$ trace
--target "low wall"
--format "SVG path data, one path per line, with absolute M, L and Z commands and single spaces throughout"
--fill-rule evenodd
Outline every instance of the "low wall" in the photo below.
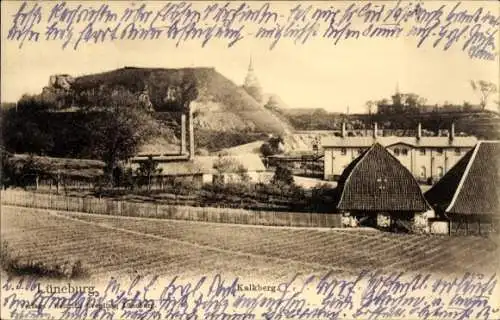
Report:
M 430 232 L 433 234 L 442 234 L 446 235 L 449 234 L 449 222 L 447 221 L 431 221 L 429 222 L 430 228 Z
M 341 215 L 337 214 L 304 213 L 292 212 L 253 211 L 240 209 L 205 207 L 198 207 L 163 205 L 147 203 L 137 203 L 107 199 L 101 199 L 90 197 L 71 197 L 59 195 L 45 194 L 14 190 L 6 190 L 1 192 L 1 204 L 10 205 L 45 209 L 60 210 L 110 215 L 185 220 L 210 222 L 278 226 L 313 227 L 341 227 Z

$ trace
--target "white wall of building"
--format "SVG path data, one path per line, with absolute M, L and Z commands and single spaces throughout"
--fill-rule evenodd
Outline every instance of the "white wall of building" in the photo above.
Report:
M 345 168 L 367 148 L 349 148 L 351 147 L 344 148 L 336 147 L 334 148 L 326 148 L 324 158 L 325 163 L 324 164 L 325 180 L 332 180 L 336 176 L 340 176 Z
M 430 178 L 437 180 L 447 173 L 472 147 L 415 147 L 403 144 L 396 144 L 386 148 L 415 176 L 418 181 L 425 181 Z M 337 147 L 325 147 L 324 166 L 324 180 L 331 180 L 341 175 L 343 171 L 352 161 L 358 157 L 365 148 L 355 147 L 347 147 L 343 148 Z

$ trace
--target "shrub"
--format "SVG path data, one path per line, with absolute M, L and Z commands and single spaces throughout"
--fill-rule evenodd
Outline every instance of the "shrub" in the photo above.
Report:
M 294 179 L 291 171 L 287 168 L 282 166 L 278 166 L 271 181 L 272 184 L 280 186 L 280 187 L 293 185 L 294 183 Z
M 269 143 L 265 143 L 261 145 L 260 150 L 261 154 L 265 157 L 267 157 L 273 155 L 274 153 L 272 149 L 272 148 Z
M 317 184 L 311 191 L 311 195 L 309 199 L 307 209 L 311 211 L 320 212 L 331 212 L 336 207 L 337 197 L 337 189 L 330 186 L 326 184 Z
M 176 177 L 170 181 L 170 187 L 173 193 L 177 195 L 185 195 L 189 194 L 198 189 L 197 185 L 195 181 L 190 181 L 187 179 L 180 177 Z
M 203 185 L 203 190 L 207 192 L 211 195 L 246 195 L 255 196 L 256 192 L 254 188 L 250 185 L 245 183 L 239 183 L 228 183 L 227 184 L 215 183 L 212 184 L 208 183 Z

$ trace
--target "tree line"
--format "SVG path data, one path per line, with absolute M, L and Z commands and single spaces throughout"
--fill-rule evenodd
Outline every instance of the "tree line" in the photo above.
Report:
M 120 162 L 125 161 L 136 154 L 140 146 L 159 133 L 161 129 L 159 122 L 155 119 L 154 112 L 150 101 L 122 86 L 107 87 L 102 86 L 97 89 L 77 92 L 65 91 L 54 96 L 49 94 L 25 95 L 18 101 L 15 107 L 6 108 L 1 110 L 2 124 L 2 146 L 8 151 L 14 153 L 24 153 L 43 156 L 96 159 L 102 160 L 105 164 L 105 172 L 108 181 L 112 181 L 113 172 L 118 166 Z M 176 104 L 185 112 L 189 110 L 191 101 L 195 100 L 198 94 L 195 78 L 186 76 L 174 98 Z M 61 112 L 61 100 L 66 104 L 66 111 Z M 77 107 L 68 110 L 72 105 Z

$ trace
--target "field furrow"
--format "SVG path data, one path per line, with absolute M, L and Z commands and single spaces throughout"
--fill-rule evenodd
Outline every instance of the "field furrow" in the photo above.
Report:
M 463 272 L 490 267 L 499 259 L 499 247 L 489 239 L 480 237 L 459 237 L 391 234 L 377 231 L 264 227 L 168 220 L 132 218 L 62 212 L 51 212 L 26 208 L 2 207 L 2 238 L 7 240 L 14 255 L 20 258 L 46 263 L 61 264 L 67 261 L 80 260 L 91 275 L 154 273 L 167 275 L 184 274 L 196 275 L 222 272 L 239 276 L 271 276 L 276 279 L 298 272 L 308 273 L 325 272 L 332 269 L 339 273 L 352 274 L 365 269 L 389 269 L 407 271 Z

